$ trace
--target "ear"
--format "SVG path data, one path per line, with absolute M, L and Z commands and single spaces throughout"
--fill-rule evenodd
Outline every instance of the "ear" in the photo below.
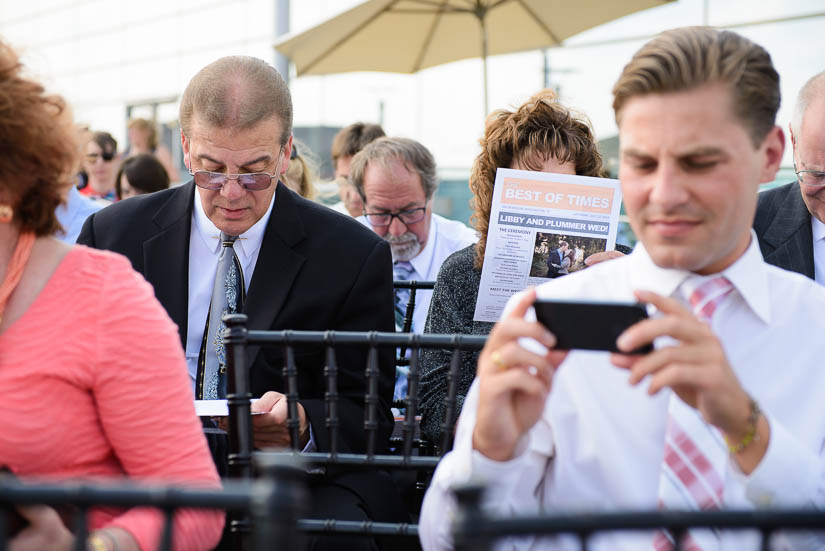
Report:
M 180 131 L 181 143 L 183 154 L 185 166 L 191 171 L 189 150 L 190 144 L 182 129 Z
M 762 150 L 762 164 L 760 176 L 760 183 L 766 183 L 774 180 L 779 169 L 785 149 L 785 137 L 781 127 L 775 125 L 767 134 L 760 149 Z
M 281 160 L 281 165 L 278 174 L 279 176 L 284 174 L 287 171 L 291 155 L 293 144 L 293 135 L 291 134 L 288 139 L 283 148 L 283 157 Z
M 793 126 L 790 122 L 788 126 L 789 130 L 789 133 L 791 140 L 792 147 L 794 160 L 796 161 L 797 140 L 793 130 Z

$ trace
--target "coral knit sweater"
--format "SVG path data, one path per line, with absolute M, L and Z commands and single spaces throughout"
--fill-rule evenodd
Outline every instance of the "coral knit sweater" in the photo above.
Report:
M 186 366 L 177 329 L 153 295 L 152 287 L 118 254 L 76 246 L 69 252 L 26 312 L 0 335 L 0 462 L 23 479 L 109 479 L 127 476 L 133 480 L 178 483 L 192 486 L 218 488 L 220 483 L 194 410 Z M 90 529 L 116 525 L 130 532 L 144 551 L 157 548 L 162 527 L 162 516 L 157 510 L 99 508 L 89 512 Z M 225 517 L 222 511 L 182 510 L 175 515 L 174 548 L 181 550 L 211 549 L 219 540 Z

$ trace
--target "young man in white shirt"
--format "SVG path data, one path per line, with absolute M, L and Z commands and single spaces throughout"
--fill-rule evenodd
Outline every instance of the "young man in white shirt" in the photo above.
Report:
M 735 33 L 687 27 L 663 33 L 646 44 L 627 65 L 614 88 L 614 107 L 620 134 L 620 176 L 626 209 L 640 243 L 632 254 L 559 279 L 514 297 L 479 358 L 477 378 L 465 401 L 453 451 L 442 460 L 423 504 L 420 532 L 425 550 L 450 548 L 451 486 L 472 477 L 486 481 L 485 509 L 499 516 L 577 510 L 697 509 L 808 506 L 822 502 L 825 466 L 821 453 L 825 442 L 824 371 L 820 368 L 825 345 L 804 336 L 825 331 L 825 293 L 810 280 L 765 264 L 751 229 L 759 183 L 773 180 L 784 152 L 784 135 L 774 122 L 779 103 L 778 76 L 766 51 Z M 536 297 L 646 302 L 659 312 L 625 331 L 616 343 L 625 354 L 554 350 L 555 337 L 536 322 L 531 306 Z M 603 533 L 589 540 L 590 549 L 667 549 L 674 544 L 670 533 Z M 758 533 L 689 531 L 689 549 L 757 549 Z M 576 538 L 512 540 L 512 548 L 580 548 Z M 655 340 L 655 351 L 646 355 L 626 354 Z M 692 308 L 689 303 L 709 285 L 717 287 Z M 796 549 L 801 540 L 787 538 Z

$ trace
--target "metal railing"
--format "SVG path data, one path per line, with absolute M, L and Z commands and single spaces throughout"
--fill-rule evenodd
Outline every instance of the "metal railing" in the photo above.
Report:
M 224 341 L 227 351 L 228 388 L 227 395 L 230 416 L 228 465 L 231 477 L 249 478 L 252 474 L 252 433 L 250 415 L 250 380 L 246 360 L 247 346 L 281 346 L 285 348 L 284 377 L 286 381 L 287 425 L 291 442 L 291 451 L 277 452 L 255 452 L 255 457 L 298 455 L 306 462 L 313 465 L 372 469 L 376 468 L 433 472 L 441 457 L 414 455 L 413 441 L 417 424 L 416 416 L 420 375 L 420 348 L 453 349 L 440 450 L 447 450 L 452 446 L 453 429 L 457 415 L 456 401 L 461 351 L 481 349 L 487 340 L 482 336 L 370 332 L 262 331 L 248 330 L 246 315 L 230 314 L 223 317 L 226 327 Z M 324 428 L 314 426 L 314 430 L 327 430 L 329 438 L 329 449 L 323 452 L 299 453 L 298 376 L 294 350 L 296 346 L 316 346 L 325 348 L 325 368 L 327 415 Z M 366 435 L 366 453 L 341 453 L 339 445 L 340 420 L 338 414 L 338 367 L 335 349 L 340 346 L 361 346 L 369 349 L 364 369 L 366 385 L 363 427 Z M 405 409 L 401 440 L 396 455 L 379 453 L 385 444 L 378 442 L 379 389 L 378 348 L 398 348 L 403 346 L 411 349 L 408 395 L 404 403 Z M 391 524 L 305 519 L 299 521 L 300 529 L 309 532 L 380 535 L 417 536 L 417 526 L 405 523 Z M 239 527 L 243 525 L 242 519 L 237 519 Z
M 308 507 L 307 491 L 303 483 L 301 465 L 288 458 L 262 458 L 258 468 L 265 475 L 254 481 L 225 481 L 223 489 L 199 489 L 174 485 L 140 485 L 133 482 L 118 482 L 27 483 L 8 476 L 0 476 L 0 549 L 7 549 L 16 505 L 49 505 L 61 511 L 71 511 L 66 516 L 75 539 L 74 548 L 78 551 L 87 551 L 89 509 L 104 506 L 128 508 L 135 507 L 150 507 L 162 510 L 164 519 L 158 549 L 164 551 L 172 550 L 174 512 L 180 508 L 215 509 L 242 513 L 242 519 L 252 519 L 251 527 L 247 524 L 243 530 L 236 530 L 231 549 L 269 549 L 273 541 L 283 542 L 281 549 L 299 549 L 300 540 L 297 519 Z
M 685 539 L 689 529 L 738 530 L 758 530 L 761 538 L 760 548 L 767 551 L 770 547 L 770 538 L 778 531 L 821 531 L 825 536 L 825 512 L 808 509 L 791 510 L 705 511 L 632 511 L 587 513 L 578 511 L 574 513 L 498 518 L 484 512 L 481 504 L 484 491 L 481 485 L 469 484 L 454 489 L 457 507 L 453 529 L 454 547 L 456 551 L 483 551 L 491 549 L 496 542 L 504 538 L 513 537 L 572 535 L 578 537 L 581 551 L 589 550 L 589 541 L 594 534 L 609 532 L 649 531 L 668 530 L 675 540 L 674 551 L 688 548 Z

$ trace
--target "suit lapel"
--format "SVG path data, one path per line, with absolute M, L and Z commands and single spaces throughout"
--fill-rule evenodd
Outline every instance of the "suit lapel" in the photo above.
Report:
M 188 324 L 188 255 L 191 224 L 191 216 L 194 198 L 194 184 L 190 183 L 180 187 L 160 209 L 153 218 L 154 223 L 160 231 L 154 236 L 143 243 L 144 265 L 144 276 L 153 286 L 157 298 L 165 307 L 169 315 L 178 326 L 182 344 L 185 350 Z
M 279 181 L 276 193 L 275 202 L 266 228 L 246 299 L 245 307 L 249 329 L 262 330 L 269 330 L 283 307 L 293 283 L 305 260 L 304 256 L 294 251 L 293 247 L 305 238 L 303 223 L 297 213 L 298 199 Z M 249 366 L 254 362 L 260 347 L 249 347 Z
M 787 193 L 770 224 L 763 236 L 763 240 L 776 250 L 766 255 L 765 260 L 770 263 L 791 269 L 814 279 L 813 242 L 810 218 L 810 214 L 802 198 L 798 183 L 788 187 Z

